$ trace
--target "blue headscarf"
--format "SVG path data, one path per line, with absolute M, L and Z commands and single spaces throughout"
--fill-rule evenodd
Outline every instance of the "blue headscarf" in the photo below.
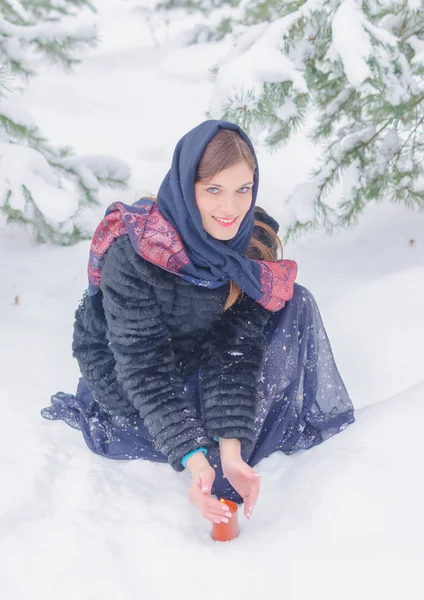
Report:
M 146 260 L 197 285 L 209 288 L 219 287 L 232 280 L 249 296 L 271 311 L 280 310 L 293 294 L 293 287 L 298 268 L 294 261 L 282 260 L 269 261 L 246 258 L 254 226 L 254 210 L 258 187 L 258 173 L 256 156 L 249 138 L 238 126 L 226 121 L 210 120 L 204 122 L 186 134 L 178 143 L 175 149 L 171 167 L 160 187 L 156 203 L 148 198 L 142 198 L 131 205 L 115 202 L 109 206 L 92 239 L 88 268 L 89 287 L 87 292 L 91 295 L 96 294 L 100 286 L 101 272 L 106 253 L 116 238 L 127 233 L 135 251 Z M 195 197 L 195 182 L 197 166 L 208 143 L 220 129 L 235 130 L 250 148 L 256 164 L 252 194 L 252 203 L 234 238 L 225 243 L 213 237 L 205 231 Z
M 257 158 L 251 141 L 244 131 L 236 124 L 222 120 L 206 120 L 188 132 L 180 139 L 175 148 L 171 166 L 159 189 L 156 202 L 162 215 L 177 229 L 184 243 L 186 251 L 195 269 L 195 273 L 198 278 L 224 284 L 231 279 L 253 299 L 258 300 L 264 294 L 261 290 L 260 269 L 258 263 L 246 257 L 254 226 L 254 209 L 258 190 L 259 176 Z M 252 203 L 234 238 L 224 243 L 210 235 L 204 228 L 195 197 L 195 184 L 197 167 L 208 144 L 221 129 L 234 130 L 248 144 L 256 165 L 253 181 L 252 196 Z

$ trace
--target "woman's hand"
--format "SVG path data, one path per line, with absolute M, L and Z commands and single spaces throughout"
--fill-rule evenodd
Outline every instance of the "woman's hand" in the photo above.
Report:
M 219 437 L 219 443 L 223 473 L 232 486 L 240 495 L 244 501 L 244 513 L 246 517 L 250 519 L 259 494 L 260 484 L 260 474 L 255 472 L 241 457 L 241 442 L 235 438 L 225 438 Z
M 211 496 L 211 491 L 213 483 L 215 479 L 215 470 L 211 466 L 203 453 L 199 452 L 190 457 L 187 462 L 187 467 L 190 471 L 192 475 L 192 481 L 189 490 L 189 501 L 196 506 L 207 520 L 218 523 L 223 522 L 228 522 L 232 515 L 227 506 L 217 499 Z
M 240 495 L 244 501 L 244 513 L 247 518 L 250 519 L 260 491 L 260 474 L 255 472 L 241 457 L 232 457 L 225 459 L 221 459 L 223 473 L 232 486 Z

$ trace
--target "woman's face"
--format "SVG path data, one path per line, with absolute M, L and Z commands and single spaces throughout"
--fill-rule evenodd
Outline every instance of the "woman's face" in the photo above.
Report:
M 219 240 L 230 240 L 235 236 L 242 222 L 252 203 L 253 173 L 247 163 L 243 161 L 212 176 L 210 180 L 203 180 L 195 183 L 195 192 L 196 200 L 201 216 L 204 229 L 213 237 Z M 225 220 L 227 222 L 221 223 L 218 218 Z

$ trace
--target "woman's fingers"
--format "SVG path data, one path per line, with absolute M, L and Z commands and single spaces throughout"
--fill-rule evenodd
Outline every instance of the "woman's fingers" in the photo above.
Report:
M 219 514 L 221 514 L 228 511 L 228 507 L 222 502 L 215 498 L 209 493 L 199 493 L 199 499 L 203 506 L 208 510 L 215 512 L 215 511 Z
M 200 493 L 196 495 L 195 503 L 201 511 L 203 516 L 209 520 L 214 522 L 217 521 L 221 522 L 225 522 L 224 519 L 227 519 L 227 523 L 231 517 L 231 513 L 226 505 L 208 494 Z
M 202 492 L 197 489 L 192 491 L 192 500 L 196 505 L 204 507 L 206 509 L 216 511 L 220 514 L 229 509 L 225 504 L 214 497 L 208 492 Z
M 204 514 L 205 518 L 206 518 L 214 522 L 228 522 L 232 518 L 231 513 L 225 513 L 221 510 L 222 511 L 215 511 L 207 510 Z
M 220 507 L 224 506 L 222 502 L 218 504 L 222 505 L 217 508 L 215 506 L 205 505 L 200 508 L 203 516 L 209 520 L 213 522 L 228 522 L 232 517 L 230 510 L 224 510 Z
M 252 487 L 250 500 L 252 504 L 256 504 L 259 495 L 260 487 L 260 480 L 257 479 Z
M 259 496 L 260 486 L 260 478 L 255 476 L 255 480 L 252 483 L 249 493 L 244 499 L 244 513 L 246 517 L 250 519 L 255 505 Z
M 204 505 L 204 510 L 209 513 L 214 514 L 218 517 L 231 517 L 231 513 L 227 506 L 223 503 L 219 501 L 214 501 L 214 499 L 210 498 L 213 502 L 208 501 Z

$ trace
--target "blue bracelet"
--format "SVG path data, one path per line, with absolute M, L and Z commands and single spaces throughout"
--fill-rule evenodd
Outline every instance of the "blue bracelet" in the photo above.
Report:
M 219 437 L 215 437 L 213 438 L 215 441 L 219 441 Z
M 208 450 L 204 447 L 200 447 L 196 449 L 195 449 L 183 456 L 183 457 L 181 460 L 182 465 L 185 467 L 188 460 L 191 456 L 200 451 L 201 451 L 206 455 Z

